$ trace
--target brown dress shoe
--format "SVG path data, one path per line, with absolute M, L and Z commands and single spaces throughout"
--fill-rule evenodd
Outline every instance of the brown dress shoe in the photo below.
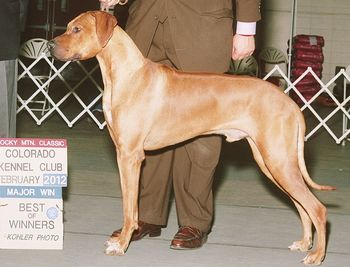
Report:
M 187 226 L 183 227 L 180 227 L 178 231 L 175 235 L 171 243 L 171 244 L 170 248 L 174 249 L 183 250 L 194 249 L 199 248 L 206 242 L 207 238 L 207 233 L 202 232 L 198 229 L 193 227 Z
M 147 235 L 150 237 L 155 237 L 160 236 L 161 232 L 161 226 L 159 225 L 149 224 L 139 220 L 138 223 L 138 229 L 133 232 L 131 239 L 131 241 L 136 241 L 141 239 Z M 118 237 L 120 234 L 122 229 L 117 229 L 119 230 L 114 231 L 111 236 L 114 237 Z

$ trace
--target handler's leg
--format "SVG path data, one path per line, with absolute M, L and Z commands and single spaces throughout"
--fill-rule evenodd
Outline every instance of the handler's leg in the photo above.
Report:
M 169 202 L 172 185 L 171 173 L 174 151 L 169 149 L 168 150 L 164 150 L 147 153 L 141 171 L 139 194 L 139 206 L 138 229 L 134 231 L 130 241 L 140 240 L 145 236 L 155 237 L 161 235 L 161 227 L 167 224 Z M 112 235 L 116 237 L 120 235 L 122 228 L 113 232 Z
M 171 248 L 178 249 L 188 249 L 200 247 L 206 240 L 206 235 L 210 230 L 213 218 L 213 196 L 212 191 L 213 177 L 220 155 L 222 140 L 221 136 L 210 136 L 198 138 L 182 147 L 177 148 L 175 152 L 173 168 L 173 183 L 178 217 L 180 228 L 172 241 Z
M 139 220 L 150 224 L 161 225 L 167 225 L 169 199 L 172 186 L 171 178 L 171 174 L 173 158 L 173 150 L 169 149 L 160 151 L 150 154 L 146 154 L 144 165 L 141 171 L 139 205 Z
M 168 210 L 170 195 L 172 184 L 172 171 L 173 155 L 174 151 L 173 148 L 170 148 L 146 154 L 145 164 L 143 167 L 141 175 L 141 182 L 139 202 L 139 219 L 150 224 L 163 225 L 167 225 Z M 159 22 L 156 33 L 155 34 L 149 51 L 147 57 L 153 61 L 173 67 L 176 67 L 177 59 L 175 56 L 170 59 L 169 56 L 169 50 L 171 51 L 171 56 L 175 54 L 174 49 L 169 49 L 171 47 L 169 37 L 165 35 L 168 25 L 167 18 L 163 23 Z

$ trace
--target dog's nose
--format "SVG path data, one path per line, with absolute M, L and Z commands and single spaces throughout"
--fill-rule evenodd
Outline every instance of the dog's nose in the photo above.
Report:
M 55 45 L 56 45 L 54 40 L 55 39 L 51 40 L 47 43 L 47 47 L 50 52 L 54 49 Z

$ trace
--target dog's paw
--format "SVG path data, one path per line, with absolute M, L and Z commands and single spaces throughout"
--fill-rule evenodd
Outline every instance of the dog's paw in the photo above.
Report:
M 312 245 L 311 241 L 307 240 L 308 241 L 302 240 L 298 241 L 293 242 L 293 244 L 288 247 L 291 251 L 300 251 L 305 252 L 310 250 L 312 246 Z
M 124 255 L 125 252 L 124 251 L 121 247 L 118 241 L 114 241 L 108 240 L 105 243 L 106 248 L 105 250 L 105 254 L 110 256 L 114 256 L 119 255 L 117 256 Z

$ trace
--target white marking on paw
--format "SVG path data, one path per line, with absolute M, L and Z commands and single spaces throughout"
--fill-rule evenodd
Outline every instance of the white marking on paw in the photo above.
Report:
M 121 248 L 119 243 L 117 242 L 113 242 L 108 240 L 108 241 L 105 242 L 106 249 L 105 250 L 105 254 L 110 255 L 124 255 L 124 250 Z
M 298 244 L 295 242 L 293 242 L 293 244 L 287 247 L 292 251 L 296 251 L 300 249 Z
M 309 242 L 295 241 L 296 242 L 292 242 L 294 243 L 288 247 L 291 251 L 300 251 L 305 252 L 310 250 L 312 246 Z

